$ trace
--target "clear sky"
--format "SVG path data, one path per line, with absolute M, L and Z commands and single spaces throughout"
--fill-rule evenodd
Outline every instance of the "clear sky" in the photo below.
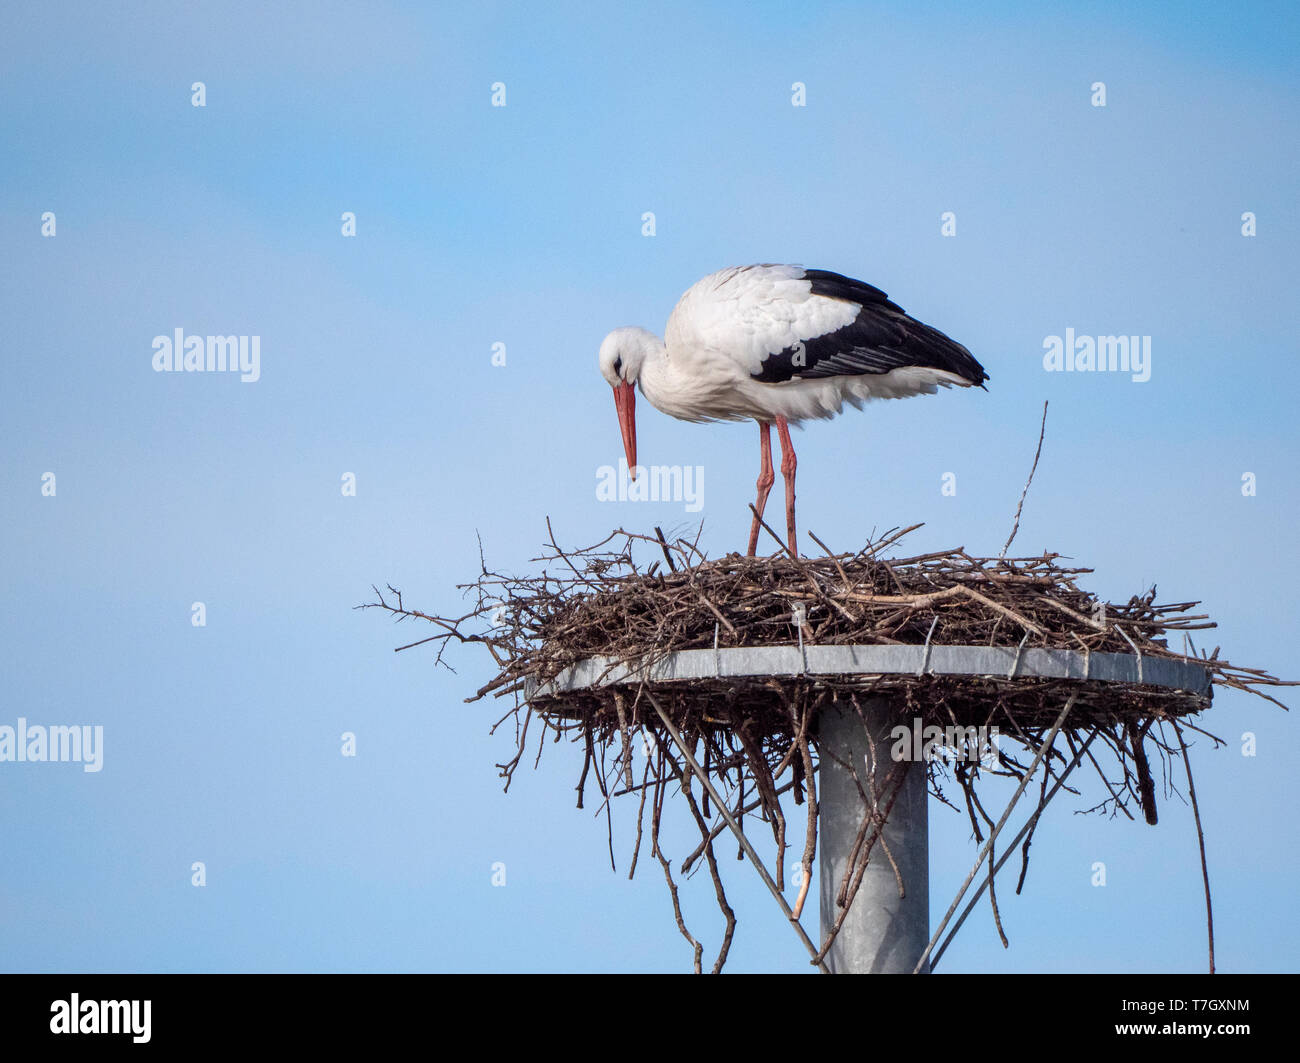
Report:
M 385 581 L 427 610 L 455 610 L 481 543 L 494 566 L 522 570 L 552 524 L 566 543 L 594 542 L 614 527 L 694 529 L 712 554 L 743 548 L 758 459 L 753 425 L 695 426 L 640 408 L 640 460 L 705 469 L 703 505 L 597 501 L 597 470 L 622 454 L 612 401 L 594 366 L 600 338 L 620 324 L 661 329 L 678 295 L 700 276 L 733 263 L 795 262 L 861 277 L 969 347 L 991 374 L 990 388 L 879 404 L 797 433 L 801 526 L 846 549 L 875 529 L 926 521 L 911 546 L 996 553 L 1005 539 L 1049 398 L 1048 435 L 1016 548 L 1060 551 L 1097 570 L 1087 586 L 1121 601 L 1156 582 L 1167 600 L 1203 599 L 1227 658 L 1296 678 L 1297 504 L 1297 8 L 1292 4 L 816 4 L 508 5 L 10 3 L 0 9 L 0 501 L 0 723 L 102 725 L 103 767 L 0 762 L 0 969 L 115 971 L 686 970 L 690 962 L 657 867 L 626 880 L 634 807 L 614 820 L 619 873 L 609 871 L 604 820 L 572 808 L 578 753 L 555 746 L 503 796 L 495 769 L 510 741 L 487 733 L 503 706 L 461 700 L 492 675 L 486 654 L 454 652 L 452 675 L 421 651 L 391 652 L 418 632 L 351 609 Z M 1095 779 L 1078 798 L 1064 794 L 1039 831 L 1023 896 L 1004 894 L 1005 952 L 983 908 L 943 961 L 949 971 L 1201 970 L 1204 964 L 1203 901 L 1191 811 L 1164 797 L 1159 826 L 1072 814 L 1102 799 Z M 1297 969 L 1295 721 L 1262 701 L 1228 692 L 1204 721 L 1228 746 L 1195 745 L 1223 971 Z M 730 970 L 806 970 L 806 955 L 749 868 L 733 865 L 730 891 L 740 919 Z M 1151 336 L 1151 375 L 1045 371 L 1044 339 L 1064 333 Z M 153 371 L 155 336 L 256 335 L 261 376 Z M 932 921 L 937 922 L 976 853 L 965 819 L 931 802 Z M 709 882 L 697 877 L 685 887 L 688 920 L 711 954 L 721 933 Z

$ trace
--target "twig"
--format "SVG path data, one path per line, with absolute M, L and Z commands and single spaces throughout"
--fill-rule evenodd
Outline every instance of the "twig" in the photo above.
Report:
M 668 714 L 653 693 L 647 687 L 645 694 L 688 764 L 712 797 L 720 813 L 731 828 L 739 843 L 803 943 L 816 961 L 818 952 L 768 873 L 765 866 L 732 815 L 725 802 L 694 758 Z M 824 964 L 818 964 L 825 973 L 829 973 Z
M 1009 537 L 998 557 L 1004 557 L 1018 531 L 1020 517 L 1024 501 L 1038 463 L 1045 431 L 1045 423 L 1048 405 L 1045 400 L 1038 444 L 1028 479 L 1020 497 L 1015 516 L 1013 528 Z
M 669 548 L 662 531 L 658 525 L 654 529 L 665 559 L 671 571 L 676 572 L 676 567 L 670 553 Z
M 1045 797 L 1040 797 L 1039 805 L 999 859 L 993 869 L 995 875 L 1015 851 L 1016 847 L 1034 828 L 1047 805 L 1063 785 L 1066 778 L 1078 763 L 1097 734 L 1094 730 L 1069 764 L 1058 777 L 1057 781 Z M 930 959 L 930 968 L 932 972 L 945 951 L 966 919 L 976 906 L 987 884 L 982 882 L 940 946 Z
M 927 959 L 938 941 L 966 891 L 969 887 L 1006 821 L 1010 815 L 1037 767 L 1051 747 L 1056 736 L 1075 703 L 1078 694 L 1072 694 L 1054 723 L 1046 739 L 1039 748 L 1029 768 L 1025 773 L 1014 795 L 982 849 L 974 866 L 953 901 L 931 940 L 918 961 L 913 973 L 919 973 L 924 969 Z
M 1187 747 L 1183 738 L 1181 729 L 1175 720 L 1172 725 L 1178 737 L 1189 785 L 1189 794 L 1192 806 L 1197 833 L 1206 904 L 1209 966 L 1209 973 L 1215 974 L 1213 917 L 1211 895 L 1206 857 L 1204 837 Z

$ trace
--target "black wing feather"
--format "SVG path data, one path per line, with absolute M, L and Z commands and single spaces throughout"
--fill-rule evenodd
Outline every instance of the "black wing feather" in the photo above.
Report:
M 978 386 L 989 376 L 967 349 L 937 330 L 913 318 L 872 285 L 829 271 L 807 269 L 804 274 L 814 294 L 858 304 L 862 308 L 854 320 L 840 329 L 803 341 L 801 345 L 767 355 L 755 379 L 776 384 L 794 379 L 812 379 L 843 375 L 883 374 L 902 367 L 926 367 L 950 372 Z

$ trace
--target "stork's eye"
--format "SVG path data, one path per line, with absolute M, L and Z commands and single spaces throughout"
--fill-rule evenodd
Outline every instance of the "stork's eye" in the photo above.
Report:
M 621 375 L 622 361 L 621 355 L 616 358 L 613 367 L 616 376 Z

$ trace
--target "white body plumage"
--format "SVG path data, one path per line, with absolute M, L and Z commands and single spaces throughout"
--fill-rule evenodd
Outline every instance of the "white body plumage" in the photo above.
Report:
M 602 371 L 612 385 L 618 378 L 638 385 L 647 399 L 662 412 L 686 421 L 755 419 L 770 422 L 781 416 L 791 423 L 836 416 L 847 402 L 857 408 L 868 399 L 905 397 L 937 391 L 937 387 L 978 383 L 949 369 L 922 365 L 900 365 L 887 371 L 800 377 L 796 363 L 788 380 L 758 380 L 766 361 L 786 350 L 797 363 L 800 348 L 850 328 L 864 309 L 859 302 L 818 294 L 800 266 L 767 264 L 727 268 L 701 279 L 682 295 L 668 321 L 664 340 L 642 328 L 617 328 L 606 337 L 599 354 Z M 621 361 L 619 373 L 612 373 L 614 362 Z

